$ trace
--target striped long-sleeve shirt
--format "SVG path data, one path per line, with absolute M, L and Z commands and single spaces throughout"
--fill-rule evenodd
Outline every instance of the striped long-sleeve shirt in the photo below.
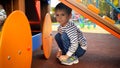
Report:
M 69 48 L 68 52 L 66 53 L 69 57 L 70 56 L 74 53 L 75 53 L 75 52 L 77 49 L 79 45 L 78 44 L 82 45 L 81 46 L 81 49 L 82 47 L 85 51 L 87 48 L 86 43 L 87 45 L 86 39 L 83 35 L 79 28 L 72 22 L 69 21 L 65 27 L 59 26 L 58 28 L 58 32 L 61 33 L 65 32 L 68 36 L 70 40 L 71 46 Z

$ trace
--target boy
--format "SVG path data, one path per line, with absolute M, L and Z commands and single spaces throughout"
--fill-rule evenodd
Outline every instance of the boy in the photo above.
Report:
M 68 65 L 77 64 L 79 62 L 78 58 L 82 56 L 86 51 L 86 47 L 87 49 L 86 44 L 86 40 L 82 33 L 73 22 L 69 21 L 70 17 L 71 19 L 72 13 L 71 15 L 72 9 L 61 3 L 59 3 L 55 8 L 55 13 L 57 22 L 61 23 L 60 24 L 60 26 L 58 28 L 58 32 L 55 37 L 55 39 L 59 47 L 59 49 L 57 53 L 57 59 L 58 57 L 61 62 L 61 64 Z

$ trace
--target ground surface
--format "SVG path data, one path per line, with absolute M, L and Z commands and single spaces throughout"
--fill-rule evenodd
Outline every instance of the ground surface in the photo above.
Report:
M 84 33 L 85 37 L 86 36 L 88 43 L 88 49 L 86 53 L 83 57 L 80 58 L 80 62 L 78 64 L 70 66 L 65 66 L 60 64 L 57 60 L 55 54 L 56 56 L 56 53 L 57 45 L 55 41 L 53 41 L 53 46 L 52 53 L 50 59 L 46 60 L 44 59 L 43 55 L 40 54 L 39 56 L 39 51 L 38 49 L 38 52 L 34 52 L 34 54 L 37 53 L 38 55 L 34 55 L 32 63 L 32 68 L 120 68 L 120 51 L 119 53 L 120 49 L 120 39 L 118 39 L 115 37 L 109 34 L 105 34 L 89 33 Z M 56 33 L 57 32 L 53 32 L 54 36 Z

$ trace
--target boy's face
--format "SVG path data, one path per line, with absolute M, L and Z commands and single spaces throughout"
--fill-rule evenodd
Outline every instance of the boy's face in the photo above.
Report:
M 61 25 L 65 26 L 63 25 L 67 25 L 66 24 L 69 20 L 71 18 L 71 14 L 69 15 L 63 10 L 56 10 L 55 12 L 57 23 L 58 21 Z

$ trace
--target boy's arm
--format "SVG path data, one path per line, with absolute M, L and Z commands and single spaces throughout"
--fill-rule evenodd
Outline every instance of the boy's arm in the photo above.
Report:
M 85 50 L 87 49 L 87 45 L 86 38 L 84 37 L 82 32 L 78 29 L 79 34 L 80 36 L 79 35 L 80 38 L 79 43 L 80 41 L 81 48 Z
M 66 31 L 66 32 L 70 40 L 71 46 L 69 48 L 68 53 L 67 51 L 66 55 L 71 56 L 72 56 L 73 52 L 74 54 L 77 49 L 79 45 L 78 44 L 78 37 L 77 33 L 76 28 L 73 28 Z

